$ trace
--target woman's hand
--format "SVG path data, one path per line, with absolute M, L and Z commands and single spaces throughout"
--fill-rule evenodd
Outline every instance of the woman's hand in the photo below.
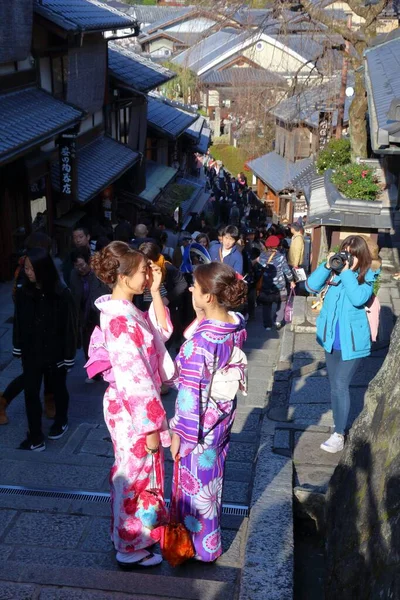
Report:
M 354 256 L 352 256 L 353 261 L 352 261 L 353 263 L 351 267 L 349 265 L 349 261 L 346 261 L 344 266 L 342 270 L 342 272 L 348 270 L 356 271 L 358 266 L 358 258 Z
M 159 292 L 161 287 L 162 279 L 162 272 L 161 268 L 152 261 L 150 261 L 149 268 L 149 284 L 148 284 L 151 294 Z
M 290 287 L 291 289 L 295 289 L 296 287 L 296 282 L 292 281 L 291 283 L 290 281 Z
M 179 435 L 173 432 L 172 437 L 171 444 L 170 448 L 172 457 L 174 461 L 175 462 L 180 460 L 179 450 L 181 441 Z
M 153 450 L 158 449 L 160 442 L 160 436 L 158 431 L 154 431 L 146 435 L 146 446 L 149 450 Z

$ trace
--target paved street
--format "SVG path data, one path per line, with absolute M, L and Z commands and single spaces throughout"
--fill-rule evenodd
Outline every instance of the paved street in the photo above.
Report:
M 8 411 L 11 423 L 0 428 L 0 482 L 3 487 L 0 491 L 0 599 L 51 600 L 125 598 L 160 598 L 211 599 L 234 598 L 238 593 L 238 585 L 243 565 L 248 523 L 247 513 L 250 502 L 263 410 L 266 400 L 266 392 L 272 385 L 273 368 L 278 357 L 279 339 L 276 333 L 267 334 L 259 323 L 250 323 L 248 344 L 250 392 L 246 398 L 240 397 L 227 464 L 224 492 L 223 540 L 225 553 L 215 566 L 191 562 L 178 569 L 172 569 L 166 564 L 145 572 L 124 573 L 118 570 L 109 537 L 108 471 L 112 463 L 112 447 L 102 416 L 102 397 L 105 387 L 103 383 L 85 384 L 81 355 L 69 378 L 71 401 L 69 431 L 60 441 L 47 441 L 46 451 L 39 454 L 16 450 L 26 431 L 23 401 L 22 396 L 15 399 Z M 2 302 L 0 309 L 0 361 L 3 368 L 0 375 L 0 390 L 20 371 L 20 362 L 10 359 L 12 305 L 9 299 L 10 285 L 0 287 Z M 166 497 L 169 498 L 172 461 L 166 452 Z M 172 391 L 164 399 L 168 414 L 172 415 L 175 395 Z M 32 491 L 17 494 L 4 486 L 22 486 Z M 33 493 L 32 489 L 47 490 L 55 493 Z M 45 434 L 51 424 L 45 421 Z

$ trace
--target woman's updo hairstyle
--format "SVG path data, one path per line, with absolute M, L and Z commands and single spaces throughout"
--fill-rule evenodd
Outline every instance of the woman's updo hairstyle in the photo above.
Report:
M 242 280 L 237 278 L 235 271 L 229 266 L 223 263 L 212 262 L 212 263 L 197 266 L 194 272 L 194 276 L 200 287 L 203 293 L 207 293 L 214 295 L 219 305 L 227 309 L 233 309 L 241 306 L 246 302 L 247 294 L 247 284 Z
M 140 252 L 131 248 L 127 243 L 119 241 L 113 241 L 99 252 L 95 253 L 91 260 L 91 266 L 97 277 L 104 283 L 111 287 L 115 286 L 119 274 L 127 276 L 133 275 L 144 261 L 147 261 L 146 257 Z

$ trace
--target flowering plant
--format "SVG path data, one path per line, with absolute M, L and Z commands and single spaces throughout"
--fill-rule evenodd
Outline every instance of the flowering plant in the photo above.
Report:
M 323 174 L 328 169 L 334 169 L 340 166 L 348 164 L 351 162 L 351 154 L 350 141 L 347 139 L 341 138 L 343 139 L 332 139 L 323 150 L 319 153 L 316 163 L 316 169 L 319 174 Z
M 371 201 L 375 200 L 380 191 L 380 187 L 378 181 L 375 171 L 364 163 L 358 164 L 349 164 L 336 169 L 332 177 L 332 181 L 343 195 L 349 198 L 354 198 L 367 200 Z

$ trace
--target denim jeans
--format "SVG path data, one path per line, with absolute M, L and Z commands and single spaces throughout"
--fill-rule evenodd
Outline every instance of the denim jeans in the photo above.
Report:
M 344 435 L 350 410 L 350 392 L 349 387 L 352 379 L 360 363 L 361 359 L 358 358 L 345 361 L 342 360 L 341 350 L 333 350 L 332 353 L 325 352 L 325 358 L 331 390 L 331 400 L 335 432 Z

